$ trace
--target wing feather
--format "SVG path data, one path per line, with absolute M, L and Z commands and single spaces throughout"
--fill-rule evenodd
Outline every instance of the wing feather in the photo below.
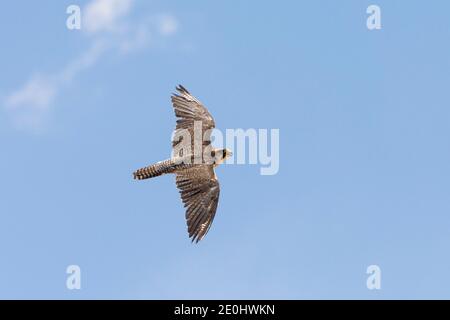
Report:
M 202 240 L 209 230 L 213 221 L 217 209 L 220 191 L 219 183 L 214 173 L 213 166 L 209 165 L 199 165 L 176 173 L 176 183 L 186 210 L 186 218 L 189 236 L 196 242 Z
M 174 93 L 171 98 L 176 117 L 177 117 L 176 126 L 173 136 L 172 145 L 173 147 L 179 144 L 182 140 L 182 130 L 188 130 L 191 138 L 191 151 L 194 147 L 194 122 L 200 122 L 202 131 L 200 136 L 202 140 L 199 145 L 208 146 L 211 142 L 211 131 L 215 126 L 214 119 L 206 108 L 198 99 L 191 95 L 187 89 L 180 85 L 176 89 L 179 93 Z

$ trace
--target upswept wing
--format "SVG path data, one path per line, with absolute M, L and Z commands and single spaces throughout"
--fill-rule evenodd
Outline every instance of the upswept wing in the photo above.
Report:
M 202 153 L 205 147 L 210 146 L 211 142 L 211 132 L 215 125 L 214 119 L 202 103 L 189 93 L 183 86 L 179 85 L 176 89 L 179 94 L 173 94 L 171 98 L 177 120 L 176 127 L 173 135 L 172 148 L 183 142 L 183 131 L 188 132 L 190 137 L 190 147 L 193 154 L 194 151 L 194 139 L 198 139 L 196 146 L 200 148 Z M 194 123 L 197 123 L 200 132 L 197 132 L 197 135 L 194 134 Z

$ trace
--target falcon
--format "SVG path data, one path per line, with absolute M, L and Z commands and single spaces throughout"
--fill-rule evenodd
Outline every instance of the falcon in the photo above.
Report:
M 152 178 L 166 174 L 176 174 L 176 184 L 186 211 L 185 215 L 189 237 L 197 243 L 205 237 L 211 226 L 217 209 L 220 191 L 219 182 L 215 173 L 214 168 L 225 161 L 232 154 L 230 150 L 213 148 L 211 144 L 211 133 L 215 126 L 214 119 L 204 105 L 187 90 L 180 85 L 176 87 L 177 93 L 172 94 L 171 99 L 177 121 L 172 140 L 172 156 L 168 159 L 137 170 L 133 173 L 134 179 L 141 180 Z

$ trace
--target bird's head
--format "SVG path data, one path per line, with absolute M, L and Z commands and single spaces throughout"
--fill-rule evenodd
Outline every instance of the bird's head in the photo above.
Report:
M 215 152 L 215 164 L 218 165 L 224 162 L 227 158 L 231 156 L 232 154 L 231 150 L 224 148 L 226 149 L 216 149 Z

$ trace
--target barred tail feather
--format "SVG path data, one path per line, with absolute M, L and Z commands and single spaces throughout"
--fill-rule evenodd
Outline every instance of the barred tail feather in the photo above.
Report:
M 167 173 L 171 173 L 173 172 L 175 168 L 174 164 L 172 160 L 168 159 L 168 160 L 161 161 L 149 166 L 139 169 L 133 173 L 134 177 L 134 179 L 140 180 L 147 179 L 159 176 Z

